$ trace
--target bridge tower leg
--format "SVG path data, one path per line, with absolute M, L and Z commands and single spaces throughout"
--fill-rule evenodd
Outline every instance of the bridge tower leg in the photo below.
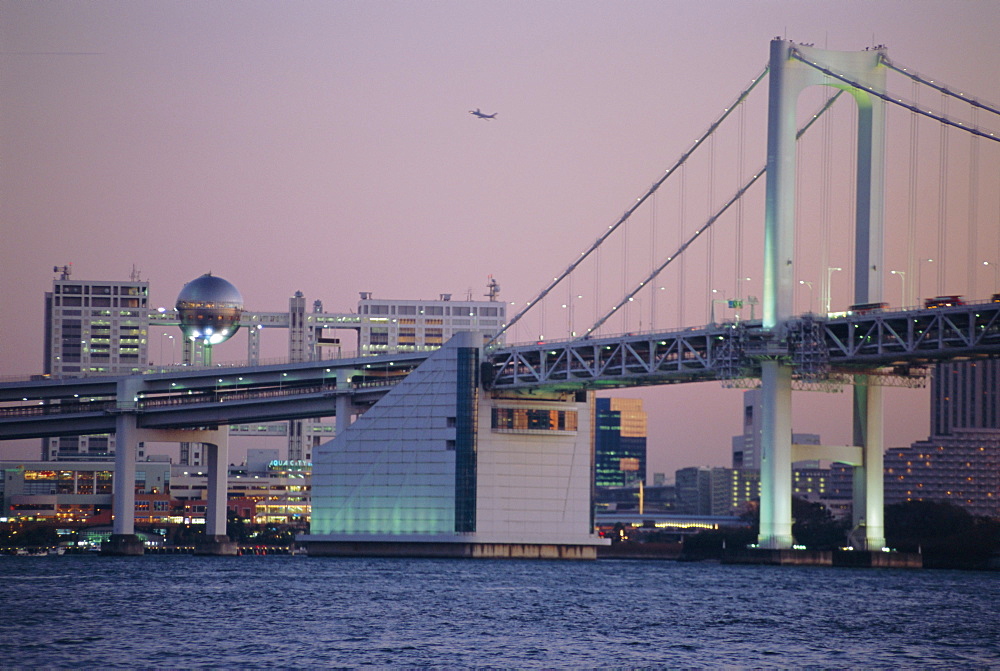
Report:
M 774 351 L 762 363 L 762 407 L 764 414 L 762 446 L 760 546 L 772 549 L 786 549 L 792 546 L 791 523 L 791 364 L 780 358 L 786 336 L 786 325 L 793 315 L 796 164 L 796 111 L 799 94 L 810 85 L 826 85 L 841 88 L 851 93 L 859 107 L 855 251 L 856 255 L 855 294 L 857 303 L 880 301 L 882 289 L 882 221 L 884 178 L 884 105 L 878 97 L 829 77 L 801 60 L 820 62 L 866 86 L 884 90 L 886 68 L 881 63 L 882 51 L 844 52 L 827 51 L 778 39 L 772 41 L 769 65 L 769 95 L 764 277 L 763 328 L 770 333 Z M 877 440 L 872 433 L 881 430 L 881 404 L 866 396 L 866 481 L 870 489 L 875 478 L 881 478 L 881 436 Z M 868 510 L 878 506 L 878 521 L 881 526 L 881 488 L 877 492 L 864 490 Z
M 788 549 L 793 545 L 791 504 L 792 494 L 792 480 L 791 455 L 792 451 L 791 412 L 791 367 L 774 360 L 762 362 L 762 436 L 760 520 L 759 545 L 767 549 Z
M 862 446 L 862 465 L 854 467 L 853 480 L 853 527 L 864 529 L 864 550 L 879 551 L 885 545 L 884 530 L 883 432 L 882 422 L 883 418 L 882 388 L 878 386 L 868 386 L 856 380 L 854 388 L 854 444 Z

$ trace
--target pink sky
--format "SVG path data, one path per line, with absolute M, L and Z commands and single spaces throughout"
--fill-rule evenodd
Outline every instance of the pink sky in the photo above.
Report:
M 51 288 L 53 266 L 73 262 L 75 279 L 127 279 L 134 264 L 151 283 L 151 303 L 171 306 L 184 283 L 209 270 L 239 287 L 250 310 L 281 311 L 297 289 L 329 311 L 353 309 L 360 290 L 385 298 L 433 298 L 442 293 L 483 295 L 489 274 L 499 279 L 503 299 L 520 305 L 531 298 L 624 211 L 677 158 L 767 62 L 769 41 L 776 35 L 845 51 L 886 43 L 893 59 L 988 101 L 1000 101 L 1000 4 L 995 2 L 913 1 L 853 2 L 451 2 L 0 2 L 0 224 L 5 242 L 0 267 L 1 377 L 42 371 L 43 293 Z M 639 390 L 650 414 L 650 473 L 691 465 L 729 465 L 730 436 L 740 431 L 740 392 L 706 384 Z M 849 395 L 796 394 L 794 431 L 820 433 L 830 444 L 849 441 Z M 904 444 L 927 436 L 926 391 L 888 391 L 887 444 Z M 705 287 L 690 281 L 685 296 L 690 324 L 705 323 Z M 995 220 L 982 245 L 991 259 L 1000 260 Z M 217 361 L 243 357 L 242 340 L 217 350 Z M 964 267 L 962 244 L 950 249 L 949 268 Z M 474 120 L 468 109 L 500 112 L 496 121 Z M 747 210 L 746 227 L 760 229 L 763 213 Z M 845 303 L 848 279 L 837 277 L 836 302 Z M 747 270 L 760 267 L 759 253 L 747 248 Z M 887 297 L 898 304 L 900 287 L 886 279 Z M 546 330 L 566 329 L 550 311 Z M 748 170 L 764 160 L 760 152 L 746 158 Z M 285 341 L 276 335 L 273 356 L 284 353 Z M 716 162 L 736 160 L 720 147 Z M 149 351 L 159 357 L 155 330 Z M 747 133 L 765 135 L 758 123 Z

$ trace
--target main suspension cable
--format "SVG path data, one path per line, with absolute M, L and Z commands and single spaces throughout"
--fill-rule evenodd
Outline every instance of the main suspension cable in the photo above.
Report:
M 801 53 L 793 49 L 791 52 L 791 56 L 827 75 L 848 84 L 854 88 L 868 93 L 885 101 L 918 113 L 946 125 L 951 126 L 996 142 L 1000 142 L 1000 138 L 996 133 L 980 129 L 951 119 L 946 116 L 928 111 L 902 99 L 891 96 L 886 91 L 880 91 L 851 79 L 817 63 L 806 59 Z M 953 95 L 949 90 L 938 87 L 944 95 Z M 979 106 L 999 114 L 992 108 L 980 104 Z M 970 102 L 966 99 L 961 99 L 966 102 Z
M 536 304 L 547 296 L 566 276 L 572 272 L 612 234 L 631 217 L 634 212 L 680 167 L 685 164 L 688 159 L 701 145 L 704 141 L 712 135 L 725 120 L 747 97 L 769 71 L 766 65 L 763 69 L 724 111 L 693 144 L 641 197 L 637 198 L 636 202 L 587 249 L 544 289 L 496 333 L 486 345 L 488 347 L 494 345 L 502 335 L 516 323 Z
M 909 78 L 916 82 L 926 85 L 942 93 L 957 98 L 974 107 L 979 108 L 1000 115 L 1000 109 L 995 105 L 978 100 L 970 95 L 960 91 L 956 91 L 940 85 L 920 74 L 908 68 L 904 68 L 893 63 L 888 57 L 883 54 L 880 59 L 882 63 L 892 70 Z

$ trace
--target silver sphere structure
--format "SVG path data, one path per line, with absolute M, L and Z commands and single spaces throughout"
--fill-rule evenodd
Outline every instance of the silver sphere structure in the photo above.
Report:
M 177 298 L 176 305 L 184 338 L 194 341 L 200 341 L 207 346 L 219 344 L 231 337 L 239 328 L 239 322 L 243 309 L 243 298 L 237 288 L 225 279 L 207 273 L 185 284 Z

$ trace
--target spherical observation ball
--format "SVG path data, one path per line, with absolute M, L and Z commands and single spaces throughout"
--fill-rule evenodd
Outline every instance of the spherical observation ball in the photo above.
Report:
M 214 345 L 223 342 L 237 332 L 243 308 L 243 299 L 237 288 L 225 279 L 207 273 L 185 284 L 177 298 L 176 307 L 181 322 L 180 326 L 186 339 L 203 341 L 205 345 Z

